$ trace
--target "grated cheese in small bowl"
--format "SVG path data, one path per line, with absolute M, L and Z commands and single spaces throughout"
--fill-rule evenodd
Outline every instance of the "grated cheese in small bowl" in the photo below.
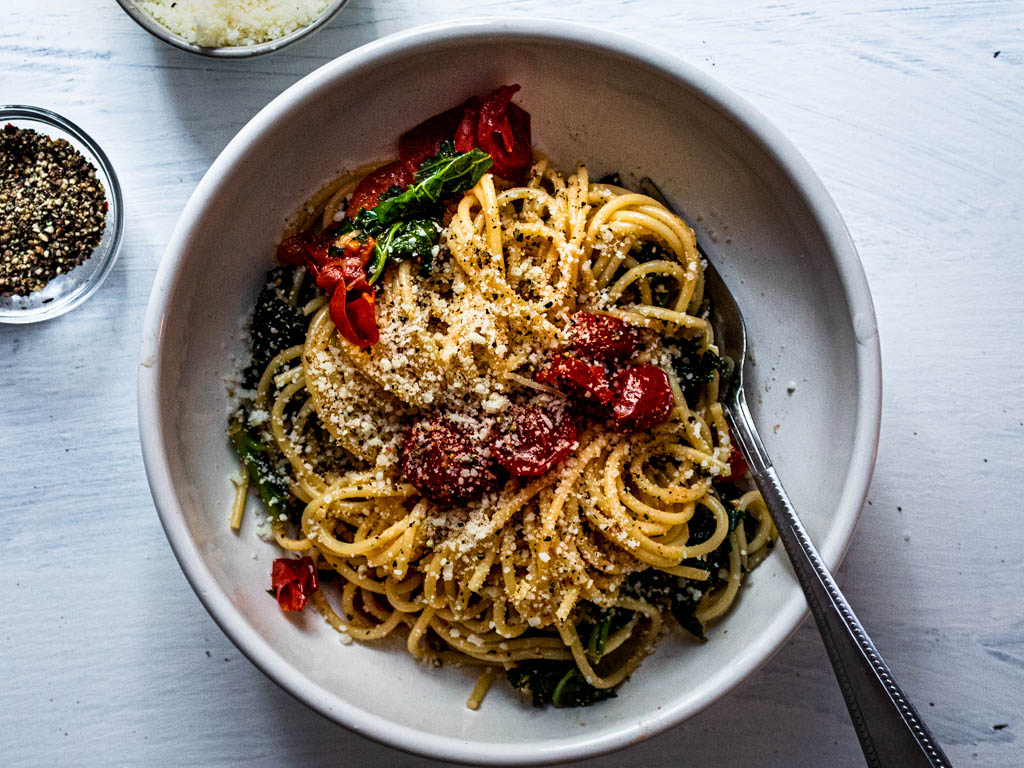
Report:
M 322 16 L 333 3 L 329 0 L 135 0 L 136 5 L 164 28 L 190 44 L 206 48 L 241 47 L 257 45 L 278 39 L 309 26 Z

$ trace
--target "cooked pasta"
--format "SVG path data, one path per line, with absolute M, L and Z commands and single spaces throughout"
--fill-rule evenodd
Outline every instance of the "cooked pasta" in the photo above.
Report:
M 586 704 L 604 697 L 632 673 L 665 630 L 668 616 L 697 636 L 735 602 L 745 575 L 772 547 L 775 531 L 758 492 L 745 492 L 719 397 L 720 368 L 703 293 L 702 260 L 692 229 L 658 201 L 611 183 L 593 181 L 583 165 L 566 177 L 536 151 L 525 181 L 512 184 L 489 172 L 446 207 L 430 273 L 411 258 L 386 265 L 375 296 L 376 344 L 357 345 L 336 329 L 329 297 L 318 295 L 305 268 L 278 280 L 277 295 L 305 318 L 304 340 L 281 350 L 266 364 L 241 417 L 246 428 L 266 436 L 285 495 L 271 528 L 280 547 L 311 559 L 321 578 L 309 597 L 328 623 L 344 635 L 366 643 L 400 635 L 410 655 L 431 662 L 455 661 L 484 668 L 467 706 L 478 707 L 497 672 L 555 705 Z M 581 394 L 578 380 L 543 373 L 560 354 L 599 376 L 607 369 L 611 390 L 630 377 L 656 369 L 667 382 L 664 412 L 658 422 L 621 420 L 619 390 L 607 405 L 588 398 L 602 383 Z M 480 451 L 455 470 L 448 496 L 438 496 L 429 482 L 441 465 L 418 458 L 411 429 L 440 415 L 445 426 L 421 434 L 428 460 L 436 440 L 463 439 Z M 492 463 L 509 439 L 523 441 L 535 427 L 566 436 L 558 462 L 540 473 Z M 304 209 L 292 233 L 332 231 L 363 173 L 339 180 Z M 579 360 L 581 318 L 599 329 L 625 328 L 635 347 L 627 357 Z M 358 235 L 348 231 L 332 240 L 342 250 Z M 539 422 L 515 421 L 528 407 Z

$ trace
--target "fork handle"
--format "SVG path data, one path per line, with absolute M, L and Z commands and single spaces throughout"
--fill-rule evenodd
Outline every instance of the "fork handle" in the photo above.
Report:
M 780 481 L 753 423 L 741 388 L 726 413 L 735 439 L 746 459 L 754 480 L 772 517 L 823 639 L 867 762 L 871 768 L 949 768 L 949 761 L 909 700 L 847 602 L 808 536 Z

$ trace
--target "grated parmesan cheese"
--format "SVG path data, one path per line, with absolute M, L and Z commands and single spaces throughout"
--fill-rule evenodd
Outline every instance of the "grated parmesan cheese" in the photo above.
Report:
M 277 39 L 311 24 L 326 10 L 330 0 L 137 0 L 137 5 L 164 27 L 191 43 L 205 47 L 246 46 Z

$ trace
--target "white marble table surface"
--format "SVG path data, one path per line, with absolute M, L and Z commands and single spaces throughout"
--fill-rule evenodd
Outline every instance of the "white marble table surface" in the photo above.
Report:
M 1024 3 L 1011 1 L 893 3 L 889 0 L 683 2 L 679 0 L 487 0 L 472 4 L 440 0 L 353 0 L 325 30 L 281 53 L 244 62 L 213 61 L 171 49 L 140 30 L 112 0 L 0 0 L 0 101 L 53 108 L 83 126 L 109 153 L 124 186 L 128 225 L 120 262 L 100 292 L 76 312 L 45 324 L 0 330 L 0 765 L 406 766 L 425 762 L 355 736 L 295 702 L 243 658 L 212 622 L 182 577 L 158 522 L 144 477 L 136 428 L 135 387 L 140 326 L 154 272 L 177 216 L 201 175 L 233 134 L 273 96 L 331 58 L 395 30 L 472 13 L 547 16 L 592 22 L 676 51 L 750 100 L 786 133 L 820 174 L 853 232 L 876 301 L 883 357 L 885 405 L 877 467 L 868 504 L 838 578 L 891 665 L 957 766 L 1024 766 L 1024 510 L 1017 496 L 1024 479 L 1024 45 Z M 861 766 L 859 749 L 816 631 L 806 623 L 775 658 L 732 694 L 677 729 L 586 766 Z

